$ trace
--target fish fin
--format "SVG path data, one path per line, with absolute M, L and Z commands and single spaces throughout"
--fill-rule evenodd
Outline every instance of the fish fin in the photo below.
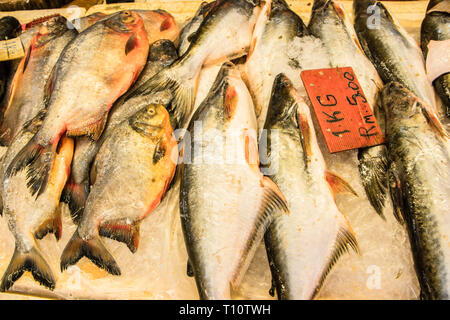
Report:
M 348 193 L 352 194 L 357 197 L 358 197 L 358 195 L 355 190 L 351 187 L 351 185 L 342 178 L 334 173 L 327 171 L 326 170 L 325 175 L 326 180 L 335 194 L 342 193 Z
M 51 168 L 56 152 L 56 148 L 54 145 L 42 146 L 36 143 L 35 139 L 31 139 L 25 146 L 16 156 L 5 172 L 5 177 L 10 177 L 15 175 L 26 167 L 28 167 L 27 176 L 27 185 L 33 195 L 36 195 L 36 198 L 40 196 L 46 189 Z
M 101 119 L 91 124 L 86 127 L 70 130 L 67 130 L 66 135 L 69 136 L 81 136 L 86 135 L 92 139 L 92 140 L 97 141 L 100 137 L 105 127 L 107 120 L 107 114 L 105 114 Z
M 433 129 L 441 138 L 448 139 L 449 135 L 436 114 L 433 110 L 432 107 L 425 102 L 421 100 L 419 101 L 422 107 L 422 111 L 425 117 L 430 125 Z
M 31 55 L 32 47 L 34 46 L 30 45 L 29 45 L 26 56 L 24 57 L 24 61 L 23 66 L 21 72 L 24 73 L 26 69 L 30 59 Z
M 161 23 L 160 28 L 160 32 L 162 32 L 171 28 L 173 24 L 172 22 L 172 18 L 170 17 L 168 17 Z
M 191 263 L 188 257 L 187 264 L 187 268 L 186 272 L 188 277 L 193 277 L 194 275 L 194 271 Z
M 133 33 L 129 38 L 125 46 L 125 55 L 128 55 L 128 53 L 135 49 L 138 45 L 138 40 L 135 34 Z
M 393 207 L 393 212 L 394 216 L 398 222 L 402 225 L 405 223 L 403 215 L 403 197 L 402 193 L 401 182 L 397 175 L 395 162 L 391 162 L 389 170 L 389 189 L 392 201 Z
M 267 177 L 263 176 L 261 181 L 263 189 L 263 196 L 258 211 L 258 217 L 253 232 L 247 240 L 244 252 L 241 256 L 237 269 L 231 281 L 231 284 L 234 290 L 239 286 L 262 239 L 268 227 L 273 220 L 273 217 L 279 214 L 289 214 L 289 210 L 287 206 L 287 202 L 284 196 L 274 182 Z
M 235 112 L 238 102 L 238 95 L 235 88 L 232 86 L 228 84 L 226 84 L 225 93 L 223 97 L 224 101 L 223 101 L 225 113 L 228 119 L 232 118 Z
M 387 158 L 387 148 L 383 145 L 366 148 L 362 148 L 358 150 L 358 158 L 359 162 L 358 167 L 362 184 L 363 184 L 368 199 L 372 206 L 380 217 L 385 221 L 385 217 L 383 211 L 385 204 L 388 186 L 388 178 L 387 173 L 388 169 Z M 371 152 L 375 152 L 377 152 L 377 156 L 372 156 Z
M 152 158 L 153 164 L 154 164 L 158 163 L 164 156 L 166 153 L 166 147 L 162 140 L 163 139 L 160 139 L 157 144 L 153 155 L 153 160 Z
M 84 181 L 79 184 L 75 183 L 71 178 L 70 180 L 65 186 L 61 198 L 62 201 L 68 204 L 70 210 L 70 214 L 72 219 L 74 223 L 78 225 L 81 219 L 83 213 L 86 200 L 89 193 L 89 181 Z
M 106 248 L 99 237 L 98 235 L 88 240 L 83 240 L 79 235 L 77 230 L 74 234 L 66 246 L 61 256 L 61 271 L 63 271 L 72 265 L 78 262 L 82 257 L 86 257 L 91 260 L 94 264 L 114 275 L 120 275 L 121 273 L 116 261 Z
M 56 240 L 60 240 L 62 233 L 62 223 L 61 210 L 59 205 L 58 205 L 53 216 L 42 223 L 39 227 L 35 232 L 34 236 L 38 239 L 42 239 L 49 233 L 54 233 Z
M 132 223 L 130 224 L 123 220 L 119 220 L 117 221 L 109 221 L 100 225 L 99 229 L 99 233 L 101 236 L 110 238 L 117 241 L 125 243 L 131 252 L 134 253 L 136 252 L 139 244 L 139 222 Z
M 307 114 L 303 112 L 302 107 L 297 103 L 296 102 L 297 112 L 297 119 L 300 132 L 301 143 L 302 145 L 305 156 L 307 159 L 311 159 L 313 157 L 312 146 L 312 137 L 313 131 L 312 133 L 309 120 Z
M 271 297 L 275 297 L 276 284 L 274 279 L 272 276 L 271 282 L 271 286 L 268 292 Z
M 55 289 L 55 280 L 50 267 L 38 249 L 34 246 L 28 253 L 21 253 L 16 247 L 12 258 L 9 265 L 6 270 L 1 281 L 0 288 L 0 292 L 4 292 L 10 288 L 23 274 L 26 271 L 31 272 L 33 277 L 37 282 L 51 290 Z
M 354 232 L 344 217 L 343 222 L 338 232 L 337 237 L 335 241 L 334 247 L 332 252 L 328 263 L 323 270 L 321 277 L 317 285 L 311 298 L 313 299 L 319 292 L 327 276 L 330 272 L 338 260 L 344 253 L 349 252 L 350 247 L 356 254 L 361 254 Z
M 159 92 L 167 89 L 171 90 L 173 97 L 169 111 L 171 118 L 173 118 L 178 127 L 181 127 L 189 118 L 194 104 L 195 94 L 199 72 L 195 74 L 194 78 L 190 79 L 186 79 L 181 75 L 177 74 L 176 67 L 172 67 L 173 65 L 165 69 L 164 69 L 148 80 L 134 91 L 134 95 L 146 95 Z

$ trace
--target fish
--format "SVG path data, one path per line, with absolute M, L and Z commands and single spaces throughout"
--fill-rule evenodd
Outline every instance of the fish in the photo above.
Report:
M 252 44 L 243 69 L 243 78 L 249 89 L 255 103 L 255 109 L 259 131 L 263 128 L 267 112 L 274 79 L 279 73 L 283 73 L 292 80 L 295 88 L 299 90 L 303 96 L 307 95 L 300 77 L 301 70 L 325 68 L 330 67 L 329 55 L 320 39 L 312 35 L 300 17 L 292 11 L 284 0 L 266 1 L 257 20 L 252 38 Z
M 355 20 L 354 25 L 360 43 L 364 51 L 376 68 L 381 79 L 386 83 L 394 81 L 401 83 L 411 90 L 419 97 L 428 103 L 430 109 L 438 113 L 433 88 L 429 82 L 426 72 L 422 53 L 417 43 L 391 15 L 382 3 L 374 0 L 355 0 L 353 3 Z M 372 19 L 371 15 L 376 11 L 377 13 L 377 19 Z M 379 23 L 379 26 L 370 24 L 373 22 Z
M 74 264 L 80 259 L 85 256 L 99 267 L 106 270 L 113 275 L 120 275 L 120 269 L 115 260 L 103 244 L 100 236 L 107 237 L 125 243 L 132 253 L 136 252 L 139 242 L 139 223 L 157 207 L 165 193 L 175 172 L 178 150 L 167 110 L 161 105 L 151 104 L 139 111 L 128 120 L 124 120 L 104 142 L 95 159 L 91 173 L 93 177 L 93 184 L 86 202 L 86 206 L 82 217 L 77 229 L 66 246 L 61 256 L 61 271 Z
M 71 21 L 72 25 L 76 28 L 78 32 L 81 32 L 99 21 L 103 20 L 109 16 L 109 15 L 106 14 L 102 12 L 96 12 L 89 15 L 82 17 L 74 19 Z
M 191 43 L 191 42 L 204 19 L 209 12 L 210 8 L 214 6 L 215 1 L 209 2 L 211 3 L 206 2 L 202 2 L 194 15 L 186 24 L 182 29 L 179 36 L 178 47 L 178 53 L 180 57 L 187 51 Z
M 427 59 L 428 47 L 431 41 L 441 41 L 450 40 L 450 12 L 436 11 L 431 11 L 433 12 L 427 13 L 421 25 L 421 48 L 425 59 Z M 446 72 L 433 81 L 434 88 L 435 88 L 445 107 L 445 113 L 446 117 L 450 117 L 450 73 Z M 430 9 L 438 4 L 436 2 L 433 6 L 430 1 L 429 8 Z M 442 4 L 443 2 L 437 2 Z
M 128 118 L 141 109 L 152 103 L 162 104 L 166 107 L 170 104 L 172 97 L 168 89 L 157 94 L 145 95 L 134 94 L 134 91 L 142 85 L 145 85 L 146 81 L 166 66 L 170 65 L 178 56 L 174 45 L 170 40 L 162 39 L 155 42 L 150 46 L 147 64 L 134 84 L 123 96 L 116 101 L 111 109 L 105 128 L 100 138 L 96 142 L 88 137 L 80 137 L 76 139 L 75 150 L 71 168 L 71 174 L 68 182 L 65 187 L 62 199 L 68 204 L 73 221 L 78 224 L 84 209 L 84 205 L 88 195 L 90 186 L 89 175 L 91 165 L 99 149 L 105 140 L 119 123 Z
M 49 177 L 49 186 L 42 195 L 37 199 L 27 192 L 26 174 L 22 173 L 10 178 L 4 179 L 4 173 L 8 165 L 25 144 L 32 138 L 42 124 L 45 113 L 45 108 L 32 119 L 25 124 L 23 128 L 12 141 L 3 159 L 0 169 L 1 184 L 0 189 L 3 205 L 3 212 L 6 217 L 9 229 L 15 239 L 15 246 L 14 253 L 0 283 L 0 291 L 4 292 L 13 286 L 14 282 L 20 278 L 25 271 L 29 271 L 37 282 L 51 290 L 55 289 L 55 279 L 54 274 L 36 240 L 44 238 L 49 233 L 54 233 L 56 240 L 60 239 L 62 232 L 61 212 L 59 205 L 60 196 L 69 174 L 73 150 L 73 138 L 63 137 L 60 142 Z
M 123 11 L 93 25 L 81 33 L 66 45 L 57 62 L 47 85 L 48 93 L 45 98 L 48 111 L 41 127 L 34 137 L 16 156 L 6 171 L 5 176 L 10 177 L 27 167 L 29 182 L 30 192 L 38 196 L 43 193 L 47 186 L 48 177 L 59 140 L 63 136 L 90 136 L 94 141 L 99 138 L 104 128 L 109 110 L 115 101 L 126 92 L 139 75 L 145 64 L 148 54 L 149 44 L 142 20 L 138 14 L 128 11 Z
M 377 102 L 378 93 L 383 88 L 383 83 L 371 61 L 366 56 L 360 44 L 353 26 L 348 19 L 344 9 L 337 1 L 327 0 L 315 0 L 313 5 L 311 18 L 308 27 L 312 34 L 321 39 L 330 57 L 331 67 L 352 67 L 361 86 L 364 98 L 372 108 L 375 114 L 378 114 L 378 110 L 375 110 Z M 372 206 L 379 215 L 384 218 L 383 210 L 388 192 L 387 179 L 385 179 L 385 173 L 387 169 L 386 156 L 386 147 L 382 145 L 372 147 L 359 149 L 358 153 L 360 177 L 368 198 Z
M 11 39 L 16 37 L 20 34 L 21 30 L 21 26 L 19 22 L 15 17 L 7 16 L 0 19 L 0 41 Z M 7 85 L 9 73 L 12 66 L 10 61 L 2 61 L 0 64 L 0 101 L 2 100 L 4 95 L 7 91 L 8 86 Z
M 188 127 L 189 136 L 184 135 L 182 151 L 180 194 L 180 208 L 182 229 L 189 258 L 189 271 L 193 270 L 200 299 L 230 299 L 231 288 L 237 288 L 250 263 L 268 225 L 275 214 L 289 214 L 284 197 L 274 183 L 262 174 L 259 168 L 258 147 L 256 136 L 256 119 L 251 97 L 234 64 L 227 62 L 223 65 L 209 94 L 195 112 Z
M 286 198 L 290 215 L 276 215 L 265 236 L 265 243 L 275 287 L 279 299 L 297 300 L 312 299 L 317 295 L 327 275 L 341 255 L 350 249 L 359 252 L 355 235 L 347 219 L 338 209 L 335 202 L 335 194 L 344 191 L 355 194 L 350 185 L 337 175 L 328 171 L 317 141 L 312 120 L 308 106 L 294 88 L 291 81 L 284 74 L 278 74 L 274 81 L 269 110 L 264 127 L 267 137 L 267 153 L 270 159 L 265 167 L 272 168 L 273 174 L 266 174 L 278 187 Z
M 41 110 L 46 93 L 46 84 L 61 53 L 67 44 L 77 35 L 77 30 L 67 28 L 67 20 L 61 15 L 42 24 L 26 50 L 26 54 L 22 59 L 16 71 L 10 91 L 8 104 L 4 114 L 4 119 L 0 129 L 1 134 L 0 139 L 1 144 L 7 146 L 22 127 L 24 123 L 31 119 Z
M 450 161 L 448 133 L 433 112 L 430 113 L 426 102 L 401 83 L 391 82 L 384 87 L 381 97 L 386 116 L 386 135 L 389 160 L 389 185 L 395 213 L 402 218 L 407 228 L 416 272 L 421 290 L 420 299 L 429 299 L 448 300 L 450 296 L 450 249 L 448 241 L 450 234 L 450 210 L 447 204 L 450 193 L 450 187 L 448 183 L 450 176 Z
M 153 77 L 145 91 L 151 93 L 157 92 L 168 88 L 172 90 L 174 98 L 170 112 L 177 123 L 176 127 L 183 128 L 191 114 L 194 102 L 198 79 L 202 66 L 218 63 L 245 55 L 248 51 L 255 22 L 261 5 L 259 0 L 217 0 L 214 4 L 196 32 L 187 51 L 176 61 Z

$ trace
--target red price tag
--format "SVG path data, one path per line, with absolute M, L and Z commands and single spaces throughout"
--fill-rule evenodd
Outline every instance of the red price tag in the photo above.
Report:
M 301 78 L 314 108 L 315 113 L 330 152 L 333 153 L 346 150 L 354 149 L 382 144 L 385 141 L 383 135 L 370 106 L 367 101 L 359 83 L 351 67 L 334 68 L 307 70 L 301 72 Z

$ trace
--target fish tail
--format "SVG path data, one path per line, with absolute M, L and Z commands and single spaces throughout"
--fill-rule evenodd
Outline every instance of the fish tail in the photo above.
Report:
M 172 65 L 172 66 L 163 70 L 151 78 L 145 83 L 142 86 L 147 94 L 159 92 L 167 89 L 171 90 L 173 99 L 171 103 L 171 108 L 168 110 L 170 114 L 174 119 L 177 127 L 183 126 L 189 118 L 194 104 L 195 93 L 198 75 L 198 71 L 192 79 L 190 70 L 185 71 L 183 68 L 178 65 Z
M 55 212 L 51 218 L 43 222 L 36 231 L 34 235 L 36 239 L 42 239 L 49 233 L 54 233 L 56 240 L 59 241 L 62 235 L 62 219 L 61 212 L 59 204 L 55 210 Z
M 55 280 L 50 267 L 43 257 L 38 249 L 34 247 L 28 252 L 24 253 L 20 252 L 16 246 L 16 248 L 9 265 L 2 278 L 0 286 L 0 292 L 4 292 L 10 288 L 22 275 L 26 271 L 31 272 L 34 279 L 42 285 L 52 290 L 55 288 Z
M 84 209 L 86 200 L 89 193 L 89 182 L 85 180 L 80 183 L 77 183 L 71 178 L 64 188 L 61 200 L 69 205 L 70 213 L 72 219 L 74 223 L 78 225 L 81 219 Z
M 56 153 L 56 147 L 51 144 L 47 146 L 42 146 L 34 141 L 36 140 L 33 137 L 15 157 L 5 172 L 5 177 L 10 177 L 15 175 L 26 167 L 28 167 L 27 176 L 27 185 L 33 195 L 37 194 L 36 197 L 39 197 L 45 190 L 47 185 L 51 167 Z
M 99 235 L 110 238 L 117 241 L 125 243 L 131 252 L 134 253 L 136 252 L 139 244 L 139 223 L 129 224 L 123 221 L 113 222 L 115 221 L 102 224 L 99 229 Z
M 94 264 L 114 275 L 120 275 L 121 272 L 115 260 L 104 245 L 98 235 L 88 240 L 83 240 L 79 235 L 78 231 L 76 231 L 66 246 L 61 256 L 60 268 L 62 272 L 71 265 L 76 264 L 82 257 L 86 257 L 91 260 Z
M 383 212 L 387 194 L 388 186 L 387 171 L 388 169 L 386 147 L 384 146 L 375 146 L 377 147 L 366 148 L 358 150 L 358 158 L 359 162 L 358 166 L 362 183 L 369 201 L 377 213 L 381 218 L 385 219 Z M 374 150 L 377 154 L 373 154 Z

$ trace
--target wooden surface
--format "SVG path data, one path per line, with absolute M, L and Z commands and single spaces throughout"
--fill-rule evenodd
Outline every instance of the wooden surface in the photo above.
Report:
M 49 236 L 39 242 L 41 247 L 49 256 L 49 262 L 57 274 L 57 288 L 54 293 L 48 291 L 34 282 L 28 272 L 16 282 L 13 292 L 0 294 L 0 299 L 33 299 L 38 297 L 51 298 L 144 298 L 165 299 L 169 296 L 154 293 L 145 289 L 140 289 L 142 284 L 155 273 L 166 272 L 167 266 L 161 266 L 161 270 L 152 270 L 139 272 L 127 265 L 126 261 L 132 261 L 129 263 L 144 263 L 149 255 L 164 255 L 156 251 L 152 244 L 159 238 L 150 228 L 155 219 L 161 219 L 162 213 L 155 212 L 152 216 L 146 219 L 141 226 L 141 246 L 135 255 L 130 254 L 126 248 L 120 247 L 113 240 L 104 239 L 108 247 L 114 246 L 112 252 L 124 269 L 124 274 L 120 277 L 111 277 L 84 259 L 70 272 L 59 273 L 58 269 L 59 255 L 75 228 L 65 213 L 63 238 L 57 244 L 53 237 Z M 90 0 L 77 0 L 67 5 L 65 9 L 12 12 L 0 12 L 0 17 L 6 15 L 12 15 L 17 17 L 23 24 L 37 18 L 56 13 L 60 13 L 69 18 L 75 18 L 75 15 L 107 10 L 122 10 L 123 6 L 112 5 L 106 6 L 96 4 L 102 1 Z M 385 2 L 386 6 L 405 28 L 409 32 L 418 40 L 420 25 L 425 13 L 427 1 L 400 1 L 398 2 Z M 132 8 L 164 9 L 173 15 L 180 24 L 193 15 L 202 0 L 174 1 L 166 1 L 152 0 L 147 3 L 130 4 Z M 3 274 L 12 254 L 14 246 L 14 241 L 6 226 L 6 221 L 4 217 L 0 219 L 1 238 L 0 243 L 0 274 Z M 289 5 L 307 24 L 310 14 L 312 1 L 288 0 Z M 192 279 L 185 283 L 170 283 L 170 277 L 166 278 L 169 292 L 171 285 L 182 285 L 191 290 L 195 290 L 195 285 Z M 89 288 L 93 294 L 87 296 L 77 291 L 79 286 L 84 286 L 84 281 L 89 284 Z M 351 16 L 352 1 L 341 1 L 348 14 Z M 179 218 L 174 216 L 175 220 L 165 222 L 168 226 L 172 227 L 178 223 Z M 67 283 L 71 283 L 73 292 L 66 292 L 64 287 Z M 181 272 L 185 273 L 185 256 L 182 259 Z M 107 283 L 108 291 L 103 294 L 102 288 Z M 190 297 L 179 295 L 178 299 L 185 299 Z M 78 279 L 78 275 L 83 275 L 86 279 Z M 29 295 L 23 295 L 19 292 L 29 293 Z M 185 255 L 184 251 L 181 255 Z M 77 281 L 81 281 L 79 285 Z

